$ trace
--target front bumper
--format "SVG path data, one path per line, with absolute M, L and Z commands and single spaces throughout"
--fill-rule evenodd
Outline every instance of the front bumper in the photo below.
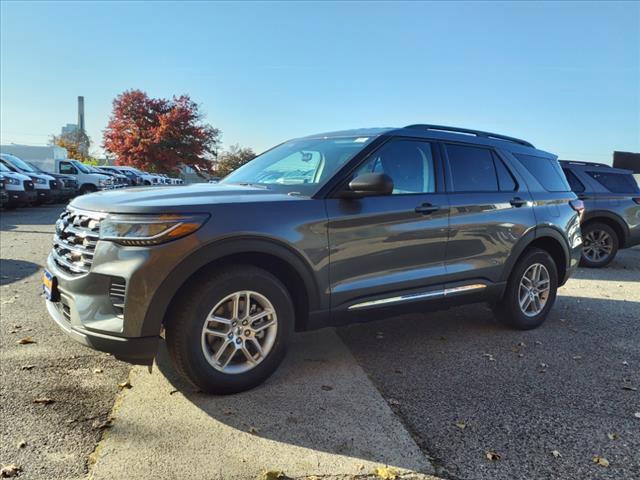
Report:
M 77 342 L 93 349 L 113 354 L 115 358 L 134 364 L 151 365 L 157 351 L 158 345 L 159 337 L 150 337 L 128 338 L 114 336 L 92 331 L 77 325 L 73 325 L 65 317 L 63 313 L 63 306 L 62 302 L 56 302 L 46 301 L 48 312 L 57 325 L 64 333 Z
M 35 190 L 23 191 L 7 190 L 9 197 L 9 205 L 21 205 L 30 204 L 36 202 L 38 198 L 37 192 Z
M 149 314 L 154 296 L 161 293 L 161 285 L 175 267 L 177 263 L 198 245 L 196 238 L 187 237 L 175 241 L 152 247 L 124 247 L 108 241 L 97 241 L 93 262 L 88 273 L 74 274 L 67 272 L 56 263 L 52 254 L 48 256 L 46 268 L 56 278 L 60 297 L 60 302 L 47 302 L 48 313 L 70 337 L 87 346 L 113 354 L 117 358 L 136 364 L 151 364 L 155 356 L 163 319 Z M 114 281 L 122 285 L 119 290 L 124 292 L 124 298 L 115 302 L 111 291 Z

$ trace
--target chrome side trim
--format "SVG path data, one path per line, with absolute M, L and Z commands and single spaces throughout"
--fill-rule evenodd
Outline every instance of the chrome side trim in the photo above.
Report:
M 349 306 L 347 310 L 352 310 L 374 306 L 377 306 L 414 300 L 419 299 L 442 297 L 473 291 L 486 288 L 487 284 L 471 284 L 461 286 L 432 291 L 391 297 L 363 302 Z

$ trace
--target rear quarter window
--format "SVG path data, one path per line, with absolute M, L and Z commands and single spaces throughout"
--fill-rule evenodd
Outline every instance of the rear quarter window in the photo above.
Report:
M 625 193 L 634 194 L 639 193 L 639 189 L 635 179 L 631 174 L 616 173 L 610 172 L 589 171 L 586 173 L 612 193 Z
M 582 183 L 572 171 L 568 169 L 563 169 L 563 171 L 572 191 L 578 193 L 585 191 L 585 187 Z
M 523 165 L 538 181 L 542 185 L 545 190 L 552 192 L 563 192 L 570 191 L 571 189 L 565 177 L 557 160 L 538 156 L 514 153 L 514 155 Z

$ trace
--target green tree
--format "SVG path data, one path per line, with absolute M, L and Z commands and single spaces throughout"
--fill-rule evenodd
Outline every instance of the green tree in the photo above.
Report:
M 237 144 L 229 146 L 229 149 L 218 154 L 215 169 L 214 167 L 214 172 L 217 176 L 224 177 L 243 165 L 247 163 L 256 157 L 255 152 L 250 148 L 245 148 L 241 147 Z

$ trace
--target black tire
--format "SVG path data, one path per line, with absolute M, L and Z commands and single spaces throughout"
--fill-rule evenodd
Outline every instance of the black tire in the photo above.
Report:
M 294 324 L 294 307 L 289 293 L 283 284 L 274 276 L 265 270 L 249 265 L 241 265 L 227 268 L 207 275 L 200 275 L 191 280 L 172 304 L 165 327 L 166 339 L 168 351 L 177 370 L 201 391 L 214 394 L 232 394 L 250 389 L 264 382 L 278 367 L 285 355 Z M 273 346 L 264 359 L 250 370 L 242 373 L 230 374 L 217 370 L 208 362 L 202 349 L 201 337 L 205 319 L 216 304 L 229 295 L 242 290 L 252 290 L 268 298 L 275 310 L 277 318 L 277 330 Z
M 510 275 L 504 295 L 494 309 L 497 318 L 503 323 L 516 329 L 525 330 L 536 328 L 544 322 L 555 301 L 558 285 L 558 278 L 557 267 L 554 260 L 547 251 L 536 248 L 527 249 L 518 261 Z M 527 270 L 534 264 L 541 264 L 546 268 L 549 278 L 549 293 L 543 308 L 536 316 L 528 316 L 521 310 L 519 299 L 520 282 Z
M 582 229 L 583 247 L 580 263 L 581 266 L 592 268 L 601 268 L 607 266 L 615 257 L 619 248 L 619 239 L 617 234 L 613 228 L 606 224 L 597 222 L 589 223 Z M 609 245 L 611 249 L 607 255 L 598 259 L 594 258 L 593 250 L 589 250 L 591 246 L 591 242 L 587 239 L 592 236 L 598 237 L 601 232 L 611 239 Z
M 79 195 L 82 195 L 95 192 L 97 191 L 97 189 L 94 185 L 90 184 L 86 184 L 82 185 L 78 192 Z

